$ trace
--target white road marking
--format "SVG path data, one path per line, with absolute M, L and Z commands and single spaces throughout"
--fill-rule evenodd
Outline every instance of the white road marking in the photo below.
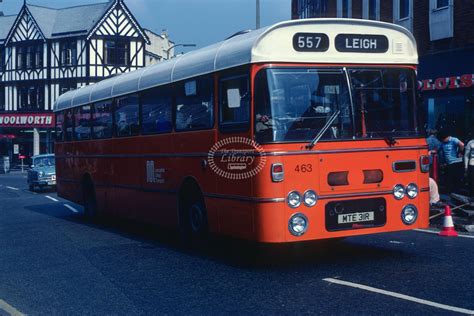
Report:
M 12 316 L 22 316 L 26 315 L 20 312 L 12 306 L 0 299 L 0 310 L 2 310 L 6 312 L 8 314 Z
M 14 187 L 8 186 L 5 187 L 8 188 L 12 190 L 19 190 L 19 189 Z
M 73 207 L 67 204 L 63 204 L 64 206 L 70 210 L 75 213 L 76 213 L 80 212 Z
M 50 196 L 48 196 L 46 195 L 45 197 L 55 202 L 56 202 L 60 201 Z
M 389 241 L 389 243 L 396 244 L 403 244 L 403 242 L 397 241 Z
M 439 234 L 440 231 L 438 230 L 419 229 L 414 229 L 415 231 L 434 234 Z M 458 234 L 458 237 L 467 238 L 469 238 L 474 239 L 474 236 L 470 235 L 460 234 Z
M 327 282 L 346 286 L 361 289 L 367 291 L 385 295 L 405 300 L 417 303 L 426 305 L 437 308 L 469 315 L 474 315 L 474 310 L 470 310 L 462 308 L 452 306 L 438 303 L 398 293 L 384 290 L 372 287 L 350 282 L 345 281 L 331 278 L 322 279 Z

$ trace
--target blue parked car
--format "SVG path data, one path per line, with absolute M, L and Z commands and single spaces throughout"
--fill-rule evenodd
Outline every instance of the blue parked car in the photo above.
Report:
M 32 156 L 32 164 L 31 169 L 28 170 L 27 183 L 28 181 L 29 189 L 30 191 L 34 191 L 35 187 L 41 187 L 39 188 L 48 187 L 56 187 L 56 180 L 55 161 L 54 154 L 43 154 L 43 155 Z

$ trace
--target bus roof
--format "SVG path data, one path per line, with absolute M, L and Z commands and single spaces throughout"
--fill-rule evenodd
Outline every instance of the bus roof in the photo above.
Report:
M 185 54 L 176 58 L 104 80 L 61 95 L 56 102 L 55 111 L 88 104 L 166 84 L 213 72 L 247 64 L 270 62 L 338 64 L 409 64 L 414 65 L 418 63 L 416 43 L 412 34 L 403 27 L 393 24 L 382 22 L 357 19 L 302 19 L 283 22 L 264 28 L 234 36 L 223 41 Z M 359 36 L 380 36 L 386 38 L 387 47 L 384 52 L 373 53 L 360 51 L 346 51 L 342 52 L 335 47 L 336 36 L 341 34 L 350 35 L 355 38 Z M 294 37 L 296 33 L 303 34 L 326 34 L 330 44 L 324 52 L 318 51 L 296 51 L 294 44 Z

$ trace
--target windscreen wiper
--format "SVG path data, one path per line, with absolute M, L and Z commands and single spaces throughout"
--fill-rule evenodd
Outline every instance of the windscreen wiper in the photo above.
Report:
M 307 145 L 306 146 L 307 149 L 312 149 L 317 143 L 323 135 L 329 128 L 335 120 L 339 115 L 340 114 L 340 110 L 337 110 L 329 119 L 324 126 L 310 143 Z

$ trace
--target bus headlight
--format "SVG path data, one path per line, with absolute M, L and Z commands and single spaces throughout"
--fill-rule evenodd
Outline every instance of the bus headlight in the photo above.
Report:
M 405 189 L 403 185 L 399 184 L 398 184 L 394 186 L 393 191 L 393 195 L 395 199 L 400 200 L 405 196 Z
M 407 196 L 411 199 L 413 199 L 417 196 L 419 191 L 417 185 L 413 183 L 411 183 L 406 186 L 406 192 Z
M 288 224 L 288 228 L 291 234 L 295 236 L 300 236 L 304 234 L 307 230 L 308 226 L 308 220 L 306 216 L 304 214 L 300 213 L 296 213 L 290 217 Z
M 304 193 L 303 198 L 303 202 L 307 207 L 311 207 L 315 205 L 317 201 L 317 194 L 312 190 L 308 190 Z
M 409 204 L 410 205 L 406 205 L 402 210 L 401 214 L 401 218 L 404 224 L 409 225 L 413 224 L 416 221 L 418 214 L 417 208 L 413 205 Z
M 296 208 L 300 206 L 301 202 L 301 196 L 299 192 L 295 191 L 292 191 L 288 194 L 287 199 L 287 204 L 292 208 Z

